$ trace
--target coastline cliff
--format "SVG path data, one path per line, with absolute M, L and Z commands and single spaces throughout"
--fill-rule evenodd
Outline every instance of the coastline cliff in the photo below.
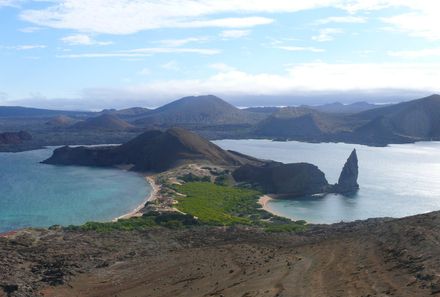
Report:
M 251 165 L 245 165 L 240 167 L 233 172 L 233 176 L 236 181 L 243 185 L 255 188 L 267 194 L 272 194 L 290 197 L 298 197 L 319 194 L 335 193 L 338 194 L 351 194 L 355 192 L 360 188 L 357 182 L 358 176 L 358 162 L 356 150 L 353 150 L 346 162 L 343 168 L 338 181 L 335 185 L 330 185 L 327 180 L 324 173 L 316 166 L 308 163 L 295 163 L 285 164 L 278 162 L 266 162 L 263 166 Z

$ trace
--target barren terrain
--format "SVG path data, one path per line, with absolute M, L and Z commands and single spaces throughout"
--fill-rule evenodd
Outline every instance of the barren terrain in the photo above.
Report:
M 114 232 L 98 233 L 91 231 L 40 230 L 22 231 L 9 237 L 0 239 L 0 284 L 5 292 L 0 295 L 10 296 L 336 296 L 427 296 L 440 293 L 440 227 L 440 212 L 395 220 L 379 219 L 325 226 L 310 226 L 308 231 L 300 234 L 286 233 L 266 233 L 255 229 L 204 227 L 176 230 L 154 228 L 140 232 Z

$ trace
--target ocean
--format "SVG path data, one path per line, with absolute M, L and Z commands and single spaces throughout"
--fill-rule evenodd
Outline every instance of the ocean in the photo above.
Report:
M 96 168 L 72 166 L 60 166 L 48 165 L 39 163 L 52 155 L 53 148 L 47 148 L 38 150 L 16 153 L 0 153 L 0 232 L 8 231 L 28 227 L 46 227 L 57 224 L 65 226 L 73 224 L 82 224 L 88 221 L 107 221 L 132 211 L 143 202 L 150 192 L 151 188 L 147 181 L 139 174 L 116 169 Z
M 294 219 L 303 219 L 312 223 L 331 223 L 343 221 L 351 221 L 376 217 L 392 217 L 396 218 L 440 210 L 440 142 L 421 142 L 413 144 L 393 145 L 386 147 L 371 147 L 359 145 L 340 143 L 305 143 L 293 141 L 285 142 L 275 142 L 268 140 L 222 140 L 214 142 L 225 149 L 233 150 L 256 157 L 288 163 L 301 162 L 307 162 L 317 165 L 325 174 L 329 183 L 336 183 L 345 162 L 352 150 L 356 148 L 359 161 L 359 179 L 360 189 L 356 195 L 349 197 L 331 194 L 321 197 L 303 197 L 280 200 L 272 200 L 268 205 L 270 210 L 280 215 Z

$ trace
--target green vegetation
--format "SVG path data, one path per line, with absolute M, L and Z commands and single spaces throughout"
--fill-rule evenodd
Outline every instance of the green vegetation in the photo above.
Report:
M 175 197 L 178 202 L 177 208 L 183 212 L 196 217 L 202 224 L 226 226 L 236 224 L 251 225 L 263 227 L 269 232 L 300 231 L 305 230 L 305 221 L 300 221 L 296 222 L 283 218 L 275 216 L 261 209 L 258 200 L 261 195 L 261 193 L 254 190 L 241 188 L 223 186 L 211 183 L 201 182 L 193 182 L 180 185 L 174 187 L 176 191 L 187 197 Z
M 190 214 L 198 218 L 201 223 L 212 225 L 230 225 L 238 223 L 248 225 L 252 224 L 251 215 L 258 213 L 258 205 L 256 202 L 260 193 L 251 190 L 228 187 L 202 182 L 193 182 L 174 187 L 176 191 L 188 197 L 175 197 L 178 202 L 177 208 L 183 212 Z
M 208 182 L 189 182 L 182 185 L 177 185 L 169 186 L 173 190 L 186 196 L 184 197 L 175 194 L 175 199 L 178 201 L 177 208 L 184 213 L 173 212 L 167 213 L 150 212 L 142 216 L 128 219 L 122 219 L 115 222 L 88 222 L 80 226 L 70 226 L 66 229 L 75 230 L 105 232 L 113 231 L 117 230 L 122 231 L 129 231 L 142 230 L 154 227 L 162 226 L 170 229 L 176 229 L 193 226 L 201 224 L 217 226 L 245 225 L 263 228 L 268 232 L 296 232 L 305 230 L 306 226 L 306 221 L 295 221 L 273 215 L 261 209 L 258 200 L 261 195 L 260 192 L 250 189 L 226 186 Z
M 119 230 L 120 231 L 127 231 L 142 230 L 153 227 L 161 226 L 172 229 L 178 229 L 187 226 L 196 225 L 199 223 L 192 216 L 179 213 L 172 213 L 162 214 L 151 212 L 140 217 L 136 217 L 128 219 L 121 219 L 115 222 L 88 222 L 80 226 L 70 226 L 66 229 L 75 230 L 104 232 Z
M 187 174 L 179 177 L 177 178 L 187 183 L 190 182 L 210 182 L 210 177 L 208 176 L 198 176 L 192 173 L 189 173 Z

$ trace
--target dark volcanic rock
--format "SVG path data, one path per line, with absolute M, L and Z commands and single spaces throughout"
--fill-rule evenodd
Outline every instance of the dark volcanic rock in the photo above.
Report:
M 0 133 L 0 144 L 20 144 L 24 142 L 24 141 L 28 141 L 32 139 L 32 137 L 29 133 L 24 131 L 19 131 L 21 132 L 8 132 Z
M 358 162 L 356 150 L 353 150 L 343 168 L 337 184 L 333 185 L 329 185 L 324 173 L 316 166 L 308 163 L 297 163 L 285 164 L 277 162 L 268 161 L 263 165 L 247 164 L 237 169 L 233 172 L 233 176 L 236 181 L 242 183 L 246 183 L 266 193 L 284 195 L 293 197 L 296 196 L 302 196 L 325 193 L 334 193 L 347 194 L 352 193 L 358 190 L 359 186 L 357 182 L 358 176 Z
M 52 156 L 43 162 L 48 164 L 69 165 L 106 166 L 129 164 L 134 166 L 133 169 L 139 171 L 153 171 L 160 172 L 178 166 L 187 162 L 202 161 L 217 165 L 232 166 L 239 166 L 247 163 L 260 162 L 257 160 L 249 157 L 224 150 L 207 140 L 193 133 L 181 128 L 173 128 L 164 132 L 156 130 L 147 131 L 130 141 L 120 146 L 96 147 L 63 147 L 55 150 Z
M 299 196 L 316 194 L 326 192 L 329 185 L 324 174 L 317 166 L 306 163 L 298 163 L 286 164 L 275 162 L 265 164 L 264 166 L 245 165 L 234 171 L 233 176 L 236 181 L 249 183 L 260 188 L 265 193 Z
M 359 184 L 357 183 L 358 175 L 358 160 L 355 148 L 347 160 L 343 168 L 339 178 L 338 183 L 334 187 L 334 191 L 338 193 L 351 193 L 357 191 L 359 188 Z

